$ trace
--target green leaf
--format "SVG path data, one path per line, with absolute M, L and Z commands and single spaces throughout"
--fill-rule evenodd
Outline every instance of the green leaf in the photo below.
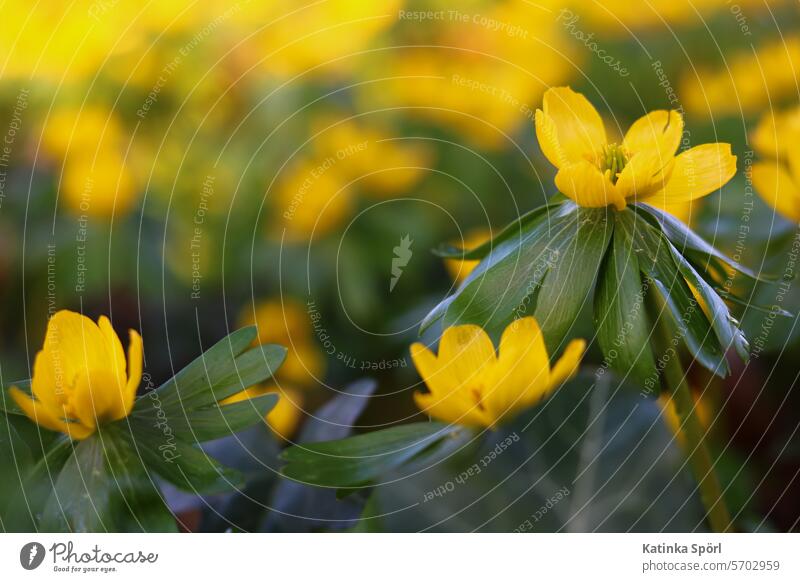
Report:
M 645 308 L 645 292 L 643 288 L 638 262 L 632 243 L 632 236 L 625 223 L 621 222 L 615 226 L 612 243 L 605 257 L 594 299 L 594 317 L 598 342 L 608 362 L 620 373 L 640 381 L 657 377 L 654 359 L 650 345 L 651 326 Z
M 463 430 L 458 426 L 432 422 L 407 424 L 339 440 L 293 446 L 285 450 L 280 457 L 288 463 L 282 470 L 283 476 L 307 484 L 342 489 L 363 486 L 376 480 L 386 473 L 404 464 L 441 440 Z
M 97 433 L 78 443 L 56 479 L 54 488 L 45 506 L 40 528 L 47 531 L 86 532 L 115 532 L 176 531 L 174 519 L 165 506 L 157 489 L 144 471 L 140 460 L 132 453 L 123 440 L 115 439 L 112 433 L 104 435 Z
M 264 417 L 275 405 L 279 398 L 277 394 L 267 394 L 223 406 L 215 405 L 211 407 L 193 410 L 187 415 L 180 415 L 175 417 L 171 425 L 175 435 L 186 442 L 203 442 L 220 438 L 234 434 L 253 425 L 264 421 Z
M 506 226 L 497 236 L 473 249 L 469 250 L 448 244 L 441 245 L 432 252 L 442 258 L 449 258 L 465 260 L 479 260 L 494 252 L 501 251 L 504 247 L 513 248 L 520 244 L 531 227 L 538 223 L 544 214 L 551 211 L 561 204 L 540 206 L 528 212 Z
M 188 403 L 193 398 L 205 393 L 214 379 L 221 373 L 229 373 L 235 358 L 245 350 L 256 338 L 257 332 L 254 325 L 237 330 L 221 340 L 193 361 L 155 391 L 162 406 L 168 409 L 180 408 L 184 402 Z M 137 406 L 144 400 L 144 396 L 137 400 Z
M 456 293 L 446 312 L 444 319 L 445 326 L 470 323 L 483 327 L 491 334 L 497 335 L 512 321 L 527 314 L 533 306 L 530 299 L 555 263 L 578 225 L 579 213 L 575 205 L 565 204 L 556 212 L 545 214 L 542 219 L 525 237 L 519 246 L 512 250 L 505 249 L 501 254 L 492 253 L 477 266 Z
M 672 245 L 668 243 L 673 259 L 684 278 L 692 285 L 702 298 L 705 304 L 705 310 L 711 321 L 712 326 L 723 350 L 733 346 L 740 357 L 746 362 L 749 358 L 749 345 L 742 331 L 738 328 L 737 323 L 730 313 L 726 304 L 720 296 L 695 270 L 691 265 Z
M 668 213 L 643 203 L 638 203 L 631 206 L 634 211 L 663 232 L 667 239 L 675 245 L 681 254 L 685 254 L 689 251 L 693 251 L 706 257 L 712 257 L 726 264 L 740 273 L 753 280 L 764 282 L 776 282 L 775 278 L 756 273 L 740 264 L 712 246 L 681 221 Z
M 113 425 L 127 441 L 130 446 L 142 460 L 149 471 L 154 472 L 180 489 L 200 494 L 209 494 L 222 492 L 241 487 L 244 483 L 240 472 L 222 466 L 198 447 L 176 436 L 168 419 L 163 419 L 159 424 L 151 424 L 140 418 L 130 418 L 129 431 L 125 431 L 121 422 Z
M 38 530 L 42 511 L 53 489 L 53 484 L 64 465 L 71 456 L 73 451 L 73 442 L 63 435 L 51 444 L 47 451 L 23 476 L 21 485 L 8 501 L 5 507 L 5 513 L 2 517 L 6 531 L 28 532 Z M 4 478 L 12 477 L 4 473 Z
M 632 235 L 634 249 L 638 256 L 640 270 L 653 282 L 664 299 L 678 329 L 678 335 L 695 359 L 714 374 L 724 377 L 728 374 L 729 368 L 722 349 L 706 315 L 673 259 L 670 250 L 669 242 L 661 232 L 645 221 L 637 221 L 635 213 L 626 211 L 619 214 L 617 223 L 622 222 Z
M 270 377 L 280 366 L 285 358 L 286 348 L 276 345 L 266 344 L 244 351 L 254 338 L 255 328 L 251 327 L 237 331 L 218 343 L 156 390 L 137 399 L 132 415 L 152 418 L 159 408 L 169 415 L 175 417 L 181 414 L 191 415 L 191 411 L 212 406 L 223 399 L 261 382 Z
M 565 243 L 554 242 L 558 254 L 554 263 L 548 271 L 537 293 L 534 313 L 542 329 L 550 354 L 558 350 L 584 305 L 588 304 L 596 281 L 598 270 L 604 256 L 613 232 L 613 221 L 609 220 L 606 209 L 581 208 L 577 210 L 578 221 L 575 231 L 565 233 Z

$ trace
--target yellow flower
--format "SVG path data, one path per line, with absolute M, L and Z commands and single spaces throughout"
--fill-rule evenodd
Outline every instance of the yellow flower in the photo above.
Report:
M 737 158 L 732 155 L 729 144 L 717 143 L 696 146 L 675 156 L 683 135 L 683 119 L 677 111 L 656 110 L 637 120 L 630 128 L 620 144 L 607 144 L 605 129 L 600 115 L 585 97 L 567 87 L 549 89 L 544 95 L 543 109 L 536 111 L 535 120 L 537 137 L 543 153 L 558 169 L 555 181 L 557 189 L 582 207 L 602 207 L 612 204 L 621 211 L 631 201 L 645 202 L 660 207 L 686 204 L 718 189 L 735 175 Z
M 395 138 L 388 132 L 377 126 L 348 119 L 338 120 L 330 116 L 325 116 L 315 121 L 313 130 L 316 135 L 314 147 L 320 158 L 335 164 L 337 173 L 346 176 L 348 180 L 353 180 L 369 194 L 386 196 L 406 193 L 422 176 L 424 171 L 431 163 L 431 150 L 418 142 Z
M 429 393 L 415 393 L 417 407 L 441 421 L 476 427 L 491 427 L 510 420 L 518 413 L 547 397 L 564 381 L 575 373 L 585 348 L 585 341 L 580 339 L 571 341 L 561 358 L 551 369 L 546 346 L 535 318 L 527 317 L 512 322 L 503 332 L 498 355 L 490 338 L 482 328 L 474 325 L 453 326 L 446 329 L 441 338 L 438 357 L 422 344 L 416 343 L 411 346 L 411 355 L 418 371 L 429 389 Z
M 462 282 L 481 261 L 478 260 L 445 259 L 445 266 L 452 279 L 457 282 Z M 465 249 L 471 250 L 487 241 L 491 238 L 491 232 L 487 229 L 482 228 L 469 231 L 463 239 L 456 244 Z
M 288 298 L 278 298 L 261 302 L 253 308 L 247 308 L 243 313 L 241 319 L 242 325 L 256 325 L 258 330 L 257 343 L 262 344 L 276 343 L 286 346 L 288 350 L 286 358 L 276 375 L 276 380 L 285 381 L 294 386 L 309 386 L 319 381 L 324 374 L 325 362 L 312 334 L 310 317 L 307 311 L 300 303 Z
M 221 401 L 220 405 L 225 405 L 272 393 L 279 394 L 279 399 L 274 408 L 266 414 L 265 419 L 274 433 L 285 440 L 291 438 L 303 415 L 303 396 L 299 391 L 288 388 L 265 385 L 250 387 Z
M 794 34 L 767 42 L 754 50 L 750 47 L 727 58 L 725 64 L 716 69 L 701 67 L 687 72 L 681 82 L 680 93 L 688 112 L 718 118 L 722 116 L 739 116 L 757 112 L 773 107 L 775 103 L 797 95 L 796 69 L 800 66 L 800 36 Z
M 302 160 L 289 169 L 280 181 L 275 192 L 278 214 L 276 226 L 279 234 L 285 227 L 286 237 L 291 241 L 309 240 L 313 237 L 319 238 L 333 231 L 345 221 L 351 211 L 352 199 L 348 181 L 337 170 L 335 164 L 329 160 L 323 159 L 319 161 Z
M 800 106 L 789 111 L 776 115 L 771 112 L 767 112 L 751 136 L 751 140 L 755 149 L 763 159 L 752 164 L 751 176 L 758 194 L 779 213 L 791 221 L 800 222 L 800 152 L 796 147 L 800 134 Z
M 10 394 L 16 403 L 31 420 L 48 429 L 62 432 L 74 439 L 82 439 L 91 435 L 100 424 L 124 418 L 131 412 L 142 373 L 142 340 L 138 333 L 131 329 L 127 366 L 121 343 L 106 316 L 100 317 L 97 324 L 87 317 L 71 311 L 63 310 L 58 312 L 49 320 L 43 348 L 36 355 L 31 385 L 32 397 L 16 387 L 10 388 Z
M 48 119 L 43 131 L 43 145 L 48 154 L 63 163 L 59 192 L 60 200 L 75 213 L 98 217 L 109 217 L 113 215 L 124 215 L 133 205 L 137 199 L 138 188 L 133 174 L 125 160 L 125 134 L 121 124 L 113 112 L 95 107 L 88 107 L 84 109 L 61 109 Z

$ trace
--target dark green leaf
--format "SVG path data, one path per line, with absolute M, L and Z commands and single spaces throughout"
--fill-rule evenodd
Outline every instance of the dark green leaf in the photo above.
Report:
M 650 344 L 651 325 L 648 320 L 644 304 L 645 292 L 643 287 L 637 258 L 633 248 L 631 234 L 622 222 L 615 227 L 612 243 L 606 255 L 594 299 L 594 317 L 598 341 L 607 361 L 623 375 L 630 374 L 633 379 L 644 381 L 648 378 L 656 378 L 656 368 Z
M 508 225 L 496 236 L 475 248 L 470 250 L 446 244 L 442 245 L 433 251 L 438 257 L 466 260 L 479 260 L 484 258 L 492 252 L 502 251 L 503 247 L 512 248 L 519 245 L 533 226 L 541 220 L 547 212 L 552 211 L 557 205 L 545 205 L 530 211 Z
M 518 247 L 501 255 L 491 254 L 476 267 L 459 290 L 447 309 L 444 320 L 445 326 L 470 323 L 483 327 L 491 334 L 498 334 L 513 320 L 528 314 L 532 306 L 530 299 L 569 242 L 578 225 L 579 213 L 574 205 L 563 205 L 558 212 L 545 214 L 544 219 L 537 224 Z
M 537 294 L 534 313 L 542 329 L 550 353 L 557 352 L 584 305 L 588 304 L 596 281 L 598 270 L 613 232 L 613 221 L 609 220 L 606 209 L 583 208 L 576 211 L 578 219 L 575 230 L 566 232 L 563 245 L 557 238 L 553 245 L 557 250 L 555 260 L 545 276 Z
M 676 338 L 682 340 L 696 360 L 712 372 L 723 377 L 730 371 L 721 346 L 706 315 L 674 261 L 670 251 L 669 242 L 661 232 L 645 221 L 636 219 L 637 214 L 625 211 L 618 215 L 618 225 L 621 221 L 632 235 L 634 248 L 638 255 L 639 268 L 653 283 L 663 297 L 678 329 Z
M 777 279 L 758 273 L 758 274 L 740 264 L 713 247 L 681 221 L 668 213 L 643 203 L 639 203 L 631 206 L 637 213 L 662 230 L 667 239 L 675 245 L 680 253 L 684 254 L 688 251 L 693 251 L 708 257 L 712 257 L 723 262 L 737 271 L 754 280 L 765 282 L 773 282 Z
M 285 450 L 281 457 L 288 463 L 281 471 L 287 477 L 300 482 L 319 486 L 337 488 L 354 488 L 373 482 L 382 475 L 402 465 L 442 439 L 464 430 L 457 426 L 433 422 L 402 425 L 340 440 L 294 446 Z

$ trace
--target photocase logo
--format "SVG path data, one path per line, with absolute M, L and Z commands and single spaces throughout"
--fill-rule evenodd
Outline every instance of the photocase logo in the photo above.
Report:
M 399 280 L 403 272 L 403 268 L 407 266 L 412 256 L 411 245 L 414 242 L 410 239 L 410 235 L 407 234 L 400 239 L 399 245 L 393 248 L 394 256 L 391 265 L 391 278 L 389 288 L 390 294 Z
M 23 546 L 20 552 L 20 562 L 23 568 L 27 570 L 33 570 L 40 566 L 45 557 L 45 549 L 43 545 L 37 542 L 29 542 Z

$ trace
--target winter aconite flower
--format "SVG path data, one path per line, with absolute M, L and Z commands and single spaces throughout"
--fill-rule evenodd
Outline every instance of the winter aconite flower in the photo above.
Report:
M 575 372 L 585 348 L 585 340 L 572 340 L 561 357 L 551 369 L 543 337 L 536 319 L 528 317 L 513 321 L 503 332 L 498 353 L 489 337 L 482 328 L 474 325 L 460 325 L 447 328 L 442 335 L 437 356 L 421 343 L 411 345 L 411 354 L 418 371 L 429 389 L 429 393 L 417 393 L 414 398 L 418 406 L 429 415 L 442 421 L 477 427 L 492 427 L 511 419 L 518 413 L 544 399 Z
M 30 395 L 15 386 L 9 390 L 15 402 L 30 419 L 48 429 L 62 432 L 74 439 L 83 439 L 93 434 L 99 425 L 126 417 L 131 412 L 142 373 L 142 340 L 138 333 L 131 329 L 127 365 L 122 345 L 108 318 L 101 316 L 96 325 L 90 318 L 74 312 L 63 310 L 56 313 L 49 321 L 43 347 L 35 357 Z
M 780 214 L 791 221 L 800 222 L 800 153 L 796 146 L 800 133 L 800 106 L 784 113 L 778 114 L 768 112 L 752 134 L 751 138 L 754 148 L 761 156 L 761 160 L 752 164 L 752 180 L 759 195 Z
M 544 96 L 542 109 L 535 113 L 536 132 L 542 152 L 558 169 L 555 181 L 557 189 L 582 207 L 602 207 L 613 205 L 621 211 L 630 202 L 643 202 L 666 209 L 687 204 L 716 190 L 732 178 L 736 170 L 736 158 L 731 153 L 730 145 L 721 143 L 704 144 L 676 154 L 683 135 L 683 119 L 679 112 L 662 110 L 654 111 L 637 120 L 618 144 L 608 142 L 603 122 L 598 112 L 584 96 L 566 87 L 548 89 Z

